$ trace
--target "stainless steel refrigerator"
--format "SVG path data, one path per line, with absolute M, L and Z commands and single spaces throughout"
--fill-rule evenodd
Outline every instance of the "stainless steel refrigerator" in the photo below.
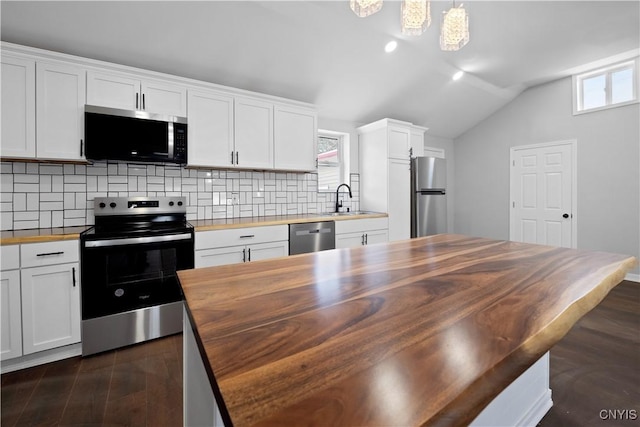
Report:
M 411 160 L 411 178 L 412 182 L 411 189 L 411 237 L 419 237 L 447 232 L 447 211 L 446 188 L 446 166 L 445 159 L 430 157 L 418 157 Z

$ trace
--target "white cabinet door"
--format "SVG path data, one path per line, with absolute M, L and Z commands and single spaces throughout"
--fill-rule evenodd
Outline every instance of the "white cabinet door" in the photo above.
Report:
M 37 62 L 36 67 L 36 131 L 37 147 L 36 154 L 38 158 L 47 159 L 84 160 L 82 143 L 83 135 L 83 123 L 85 99 L 85 82 L 86 78 L 84 69 L 70 65 L 43 63 Z
M 410 145 L 411 149 L 412 157 L 421 157 L 425 155 L 424 144 L 424 133 L 426 128 L 419 127 L 415 126 L 411 128 L 410 141 Z
M 0 156 L 7 157 L 32 158 L 36 156 L 35 121 L 35 61 L 3 55 L 1 61 L 1 133 Z
M 388 230 L 374 230 L 366 232 L 365 241 L 368 246 L 372 244 L 388 242 L 389 241 L 388 234 Z
M 22 333 L 21 310 L 20 281 L 20 270 L 18 270 L 0 272 L 0 315 L 1 335 L 0 360 L 6 360 L 12 358 L 18 357 L 22 355 Z
M 274 168 L 280 170 L 311 171 L 316 170 L 317 146 L 317 114 L 313 111 L 306 109 L 276 105 L 274 113 Z
M 80 302 L 79 263 L 57 265 L 22 269 L 21 274 L 23 343 L 24 354 L 29 354 L 57 347 L 80 342 L 81 334 Z
M 359 247 L 364 245 L 364 233 L 347 233 L 345 234 L 337 234 L 335 237 L 335 243 L 336 249 Z
M 235 137 L 236 167 L 247 168 L 272 169 L 274 165 L 273 158 L 273 104 L 255 99 L 236 97 L 234 109 L 235 115 L 234 131 Z
M 235 246 L 233 247 L 228 247 L 202 250 L 196 251 L 195 254 L 194 264 L 195 268 L 211 267 L 231 264 L 242 263 L 246 258 L 246 246 Z
M 410 209 L 410 166 L 408 161 L 404 161 L 389 159 L 389 173 L 388 212 L 389 218 L 389 241 L 405 240 L 410 238 L 410 220 L 411 216 Z
M 187 103 L 186 88 L 179 86 L 157 81 L 147 81 L 143 80 L 141 84 L 142 90 L 142 109 L 148 112 L 183 117 L 187 117 Z
M 256 261 L 270 259 L 280 257 L 288 256 L 288 241 L 283 242 L 271 242 L 251 245 L 247 247 L 247 261 Z
M 230 156 L 234 150 L 233 121 L 233 97 L 220 94 L 215 92 L 195 91 L 190 90 L 188 94 L 188 165 L 193 166 L 230 167 L 234 164 Z
M 87 104 L 112 108 L 130 110 L 139 110 L 161 114 L 185 117 L 187 110 L 187 99 L 185 87 L 159 81 L 143 80 L 134 75 L 103 73 L 90 71 L 87 75 Z
M 140 80 L 126 76 L 98 73 L 89 71 L 87 74 L 87 104 L 92 105 L 119 109 L 132 110 L 138 109 L 140 104 Z
M 408 127 L 390 126 L 388 128 L 388 157 L 396 159 L 407 160 L 409 159 L 410 138 L 410 131 Z

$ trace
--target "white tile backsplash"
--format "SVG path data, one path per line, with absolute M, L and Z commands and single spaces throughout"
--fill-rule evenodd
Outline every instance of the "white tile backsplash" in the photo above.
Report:
M 182 168 L 171 165 L 153 165 L 97 162 L 91 165 L 55 164 L 45 164 L 18 162 L 0 162 L 1 192 L 1 213 L 0 230 L 10 230 L 85 225 L 92 225 L 94 221 L 93 201 L 95 197 L 118 196 L 185 196 L 187 201 L 187 216 L 189 220 L 220 219 L 239 217 L 318 213 L 333 211 L 335 207 L 335 192 L 317 192 L 317 173 L 291 173 L 251 171 L 191 169 Z M 359 210 L 359 174 L 351 174 L 350 183 L 354 197 L 350 200 L 346 194 L 340 194 L 344 206 L 354 210 Z

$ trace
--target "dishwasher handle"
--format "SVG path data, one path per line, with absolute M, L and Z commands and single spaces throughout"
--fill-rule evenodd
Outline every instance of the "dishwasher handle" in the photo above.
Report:
M 295 233 L 296 236 L 301 236 L 313 234 L 324 234 L 331 233 L 333 229 L 323 228 L 321 229 L 301 230 L 296 230 Z

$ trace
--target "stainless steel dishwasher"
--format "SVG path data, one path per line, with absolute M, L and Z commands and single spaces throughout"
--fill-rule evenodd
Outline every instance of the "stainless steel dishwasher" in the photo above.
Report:
M 324 222 L 289 224 L 289 255 L 293 255 L 298 254 L 321 251 L 335 248 L 335 223 L 332 221 Z

